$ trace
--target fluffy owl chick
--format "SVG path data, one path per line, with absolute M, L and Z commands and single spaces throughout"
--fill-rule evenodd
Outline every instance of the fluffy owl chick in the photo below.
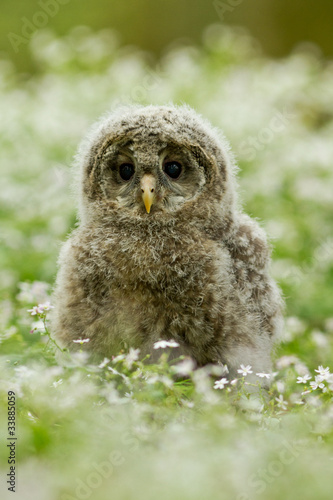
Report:
M 250 364 L 255 371 L 270 371 L 270 349 L 280 333 L 282 302 L 279 291 L 268 271 L 270 252 L 264 232 L 256 222 L 243 213 L 236 202 L 233 159 L 226 140 L 200 116 L 186 106 L 144 106 L 121 108 L 105 117 L 95 125 L 79 149 L 76 165 L 80 172 L 79 224 L 62 248 L 54 297 L 53 331 L 64 347 L 75 348 L 74 340 L 81 337 L 91 339 L 84 347 L 104 356 L 109 357 L 130 346 L 140 349 L 142 355 L 149 353 L 153 362 L 157 353 L 152 346 L 158 339 L 175 339 L 181 346 L 171 352 L 174 356 L 189 355 L 201 366 L 208 363 L 226 363 L 232 376 L 241 364 Z

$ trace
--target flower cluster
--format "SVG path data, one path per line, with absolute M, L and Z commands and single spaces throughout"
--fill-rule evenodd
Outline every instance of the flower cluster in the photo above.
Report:
M 41 317 L 45 315 L 48 311 L 54 308 L 55 307 L 51 305 L 50 302 L 47 302 L 43 304 L 38 304 L 37 306 L 33 306 L 33 308 L 28 310 L 28 312 L 30 312 L 32 316 L 35 316 L 36 315 Z

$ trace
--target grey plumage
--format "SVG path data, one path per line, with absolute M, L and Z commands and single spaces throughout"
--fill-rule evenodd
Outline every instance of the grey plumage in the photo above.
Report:
M 79 225 L 62 248 L 54 296 L 53 331 L 64 346 L 75 349 L 74 338 L 91 338 L 85 348 L 109 357 L 125 347 L 140 347 L 142 354 L 149 353 L 154 357 L 153 343 L 160 339 L 174 339 L 181 345 L 172 355 L 186 354 L 193 357 L 199 366 L 208 363 L 226 362 L 232 374 L 242 364 L 251 364 L 256 371 L 270 371 L 270 350 L 279 335 L 282 323 L 282 301 L 279 290 L 269 274 L 270 251 L 264 232 L 255 221 L 243 213 L 236 200 L 235 163 L 225 138 L 206 121 L 189 107 L 181 106 L 122 107 L 97 123 L 80 146 L 75 167 L 80 170 Z M 169 174 L 181 169 L 180 177 L 172 178 Z M 131 174 L 130 180 L 125 180 L 120 177 Z

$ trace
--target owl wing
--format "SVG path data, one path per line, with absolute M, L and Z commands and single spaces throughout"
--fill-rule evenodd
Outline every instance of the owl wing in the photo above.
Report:
M 283 302 L 279 288 L 269 274 L 271 248 L 267 241 L 266 234 L 256 221 L 245 214 L 239 214 L 236 219 L 236 222 L 228 239 L 227 243 L 233 262 L 233 270 L 237 287 L 243 296 L 247 301 L 249 310 L 260 315 L 260 321 L 263 332 L 266 332 L 272 339 L 276 339 L 280 334 L 282 327 L 282 318 Z
M 51 331 L 58 339 L 64 347 L 74 347 L 73 340 L 88 337 L 89 326 L 94 322 L 97 316 L 97 311 L 94 311 L 94 306 L 89 300 L 86 281 L 83 277 L 82 268 L 86 268 L 86 256 L 83 249 L 76 243 L 75 233 L 62 247 L 59 259 L 59 267 L 56 284 L 53 296 L 54 309 L 51 319 Z

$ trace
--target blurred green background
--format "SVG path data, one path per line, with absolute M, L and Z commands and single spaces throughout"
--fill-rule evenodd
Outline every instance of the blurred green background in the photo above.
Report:
M 89 497 L 77 493 L 78 488 L 115 449 L 122 453 L 125 461 L 97 486 L 90 497 L 96 500 L 114 499 L 251 500 L 332 500 L 333 414 L 333 377 L 314 390 L 295 379 L 302 376 L 317 377 L 319 364 L 332 367 L 333 353 L 333 160 L 333 91 L 332 0 L 269 0 L 171 1 L 1 0 L 0 89 L 0 404 L 0 442 L 7 428 L 7 392 L 10 387 L 18 393 L 19 464 L 18 495 L 19 500 L 65 500 Z M 228 401 L 228 389 L 214 391 L 201 371 L 192 384 L 187 381 L 173 383 L 166 366 L 152 368 L 159 376 L 126 370 L 112 361 L 110 368 L 87 365 L 85 356 L 74 358 L 64 367 L 45 346 L 45 325 L 26 310 L 48 299 L 56 276 L 59 249 L 76 222 L 76 200 L 70 187 L 77 174 L 71 163 L 78 144 L 92 123 L 119 102 L 137 104 L 187 103 L 226 133 L 239 165 L 239 191 L 246 213 L 258 219 L 271 238 L 273 250 L 272 273 L 286 297 L 286 321 L 281 345 L 277 348 L 273 391 L 261 408 L 240 391 L 240 411 Z M 0 445 L 0 467 L 8 471 L 6 447 Z M 280 457 L 291 449 L 295 454 L 285 462 Z M 1 500 L 7 491 L 0 483 Z M 267 482 L 258 481 L 268 470 Z
M 129 0 L 125 2 L 121 0 L 43 0 L 1 0 L 0 31 L 2 35 L 0 43 L 0 57 L 12 60 L 20 71 L 29 72 L 37 69 L 32 60 L 28 48 L 28 44 L 21 40 L 18 51 L 14 50 L 10 33 L 23 38 L 33 32 L 33 26 L 50 28 L 60 35 L 66 34 L 73 26 L 88 25 L 94 30 L 105 28 L 115 29 L 119 33 L 121 45 L 133 44 L 158 56 L 164 53 L 167 48 L 176 41 L 192 44 L 200 44 L 204 28 L 212 23 L 221 22 L 232 25 L 242 26 L 248 29 L 252 36 L 258 40 L 265 55 L 280 57 L 288 55 L 297 44 L 304 43 L 316 44 L 316 49 L 326 57 L 333 56 L 332 30 L 333 22 L 333 2 L 329 0 L 243 0 L 178 0 Z M 45 17 L 40 12 L 50 12 Z

